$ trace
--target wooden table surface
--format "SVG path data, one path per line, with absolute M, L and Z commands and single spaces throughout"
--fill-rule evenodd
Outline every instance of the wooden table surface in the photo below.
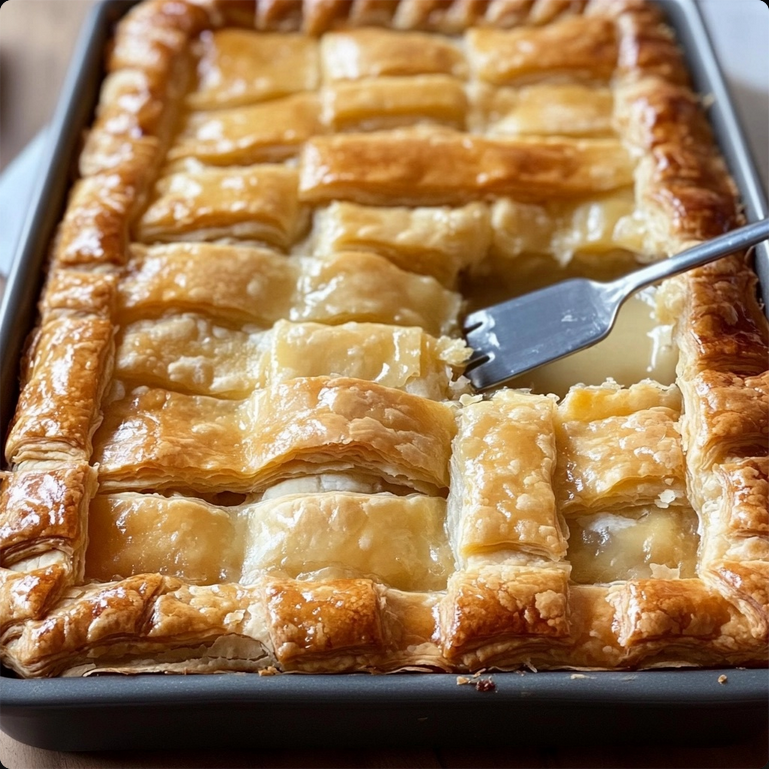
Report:
M 769 752 L 769 733 L 765 730 L 748 741 L 728 746 L 708 747 L 658 747 L 651 743 L 630 748 L 587 745 L 568 748 L 553 748 L 516 745 L 508 748 L 368 750 L 324 750 L 294 749 L 282 751 L 141 752 L 129 751 L 102 753 L 62 753 L 31 748 L 0 733 L 0 762 L 9 769 L 170 769 L 262 767 L 561 767 L 668 767 L 751 769 L 765 766 Z M 82 20 L 95 0 L 11 0 L 0 7 L 0 169 L 4 168 L 50 118 Z

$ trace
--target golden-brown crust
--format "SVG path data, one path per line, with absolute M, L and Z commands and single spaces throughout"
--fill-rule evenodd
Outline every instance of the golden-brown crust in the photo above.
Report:
M 461 32 L 471 26 L 488 26 L 506 28 L 543 25 L 562 17 L 582 14 L 590 0 L 258 0 L 257 29 L 289 31 L 300 30 L 312 35 L 320 35 L 332 29 L 371 26 L 391 27 L 395 29 L 416 30 L 454 34 Z
M 691 363 L 687 371 L 689 375 L 707 369 L 746 376 L 759 374 L 765 371 L 769 357 L 769 326 L 756 297 L 757 275 L 745 266 L 732 274 L 722 275 L 698 272 L 686 275 L 683 281 L 685 301 L 679 324 L 678 346 L 685 349 L 685 359 Z
M 456 572 L 449 580 L 448 591 L 441 608 L 441 623 L 444 655 L 451 661 L 460 661 L 471 669 L 498 664 L 498 654 L 507 659 L 516 656 L 524 659 L 527 651 L 549 641 L 567 638 L 569 633 L 568 610 L 568 569 L 551 566 L 524 566 L 506 564 L 483 566 L 476 570 Z
M 476 75 L 482 80 L 497 85 L 519 83 L 534 76 L 540 79 L 561 75 L 566 70 L 571 78 L 582 78 L 589 80 L 608 81 L 616 69 L 618 54 L 615 23 L 609 18 L 589 18 L 577 16 L 552 24 L 542 26 L 535 30 L 521 29 L 507 31 L 488 29 L 475 29 L 467 33 L 468 55 Z
M 719 596 L 709 591 L 700 580 L 640 580 L 628 582 L 610 590 L 607 599 L 614 605 L 616 621 L 619 625 L 619 642 L 627 647 L 672 637 L 685 636 L 698 639 L 710 639 L 716 637 L 729 618 L 726 602 Z
M 451 533 L 454 550 L 461 564 L 472 554 L 517 550 L 546 558 L 559 559 L 566 555 L 565 527 L 557 512 L 552 484 L 556 455 L 553 401 L 548 397 L 501 391 L 492 400 L 465 405 L 459 418 L 459 430 L 452 450 L 452 485 L 447 524 Z M 500 455 L 505 455 L 508 461 L 500 462 Z
M 456 327 L 460 304 L 459 295 L 445 289 L 433 278 L 405 272 L 382 257 L 369 253 L 341 252 L 322 259 L 286 259 L 283 255 L 265 248 L 210 244 L 175 243 L 147 247 L 131 245 L 132 258 L 118 287 L 118 312 L 123 323 L 144 317 L 156 317 L 169 310 L 200 313 L 230 324 L 253 323 L 266 328 L 281 319 L 339 324 L 352 321 L 385 323 L 402 326 L 420 326 L 433 335 L 452 333 Z M 194 271 L 189 270 L 190 261 L 196 265 Z
M 62 268 L 98 265 L 122 266 L 127 260 L 128 218 L 136 203 L 136 196 L 133 188 L 125 184 L 124 178 L 119 175 L 107 175 L 98 174 L 79 180 L 73 188 L 65 215 L 59 229 L 54 251 L 55 262 Z
M 668 82 L 678 85 L 686 85 L 690 82 L 682 51 L 676 41 L 670 28 L 662 22 L 660 11 L 651 4 L 622 1 L 615 4 L 620 42 L 618 65 L 618 71 L 621 75 L 630 79 L 645 77 L 659 77 Z M 609 12 L 611 13 L 611 0 L 609 0 Z
M 344 653 L 364 652 L 383 645 L 383 637 L 379 609 L 379 599 L 374 583 L 368 580 L 338 580 L 316 585 L 283 580 L 272 582 L 266 589 L 272 641 L 278 660 L 289 669 L 296 660 L 306 656 L 334 656 Z M 344 602 L 339 600 L 339 594 L 344 594 Z
M 113 326 L 110 318 L 86 317 L 54 317 L 45 323 L 36 342 L 34 359 L 29 376 L 21 393 L 6 445 L 6 458 L 11 463 L 54 458 L 67 460 L 87 459 L 91 453 L 91 438 L 100 420 L 99 406 L 113 350 Z
M 721 485 L 726 491 L 727 497 L 725 505 L 729 530 L 740 536 L 765 536 L 769 534 L 769 460 L 765 457 L 757 457 L 727 463 L 717 467 L 716 471 L 721 478 Z
M 74 582 L 82 581 L 87 533 L 88 507 L 96 489 L 96 472 L 84 462 L 46 471 L 21 471 L 10 474 L 0 494 L 0 566 L 7 568 L 24 559 L 54 551 L 65 555 Z
M 426 133 L 417 128 L 367 134 L 356 134 L 316 137 L 307 142 L 302 155 L 299 192 L 301 201 L 315 203 L 339 199 L 374 205 L 461 205 L 473 200 L 502 195 L 525 201 L 570 197 L 611 190 L 632 182 L 632 163 L 623 146 L 614 140 L 550 140 L 545 142 L 471 136 L 446 130 Z M 439 157 L 453 169 L 448 178 L 443 166 L 435 161 Z M 603 165 L 600 175 L 595 164 L 600 155 Z
M 734 562 L 726 561 L 709 568 L 709 575 L 716 585 L 721 587 L 728 598 L 737 603 L 743 614 L 750 623 L 750 633 L 765 646 L 769 641 L 769 565 L 766 561 L 750 562 Z
M 437 493 L 448 487 L 448 464 L 455 425 L 451 407 L 368 382 L 332 376 L 289 380 L 258 391 L 246 401 L 225 401 L 140 387 L 111 404 L 96 440 L 94 459 L 99 462 L 102 487 L 111 489 L 188 487 L 201 491 L 255 491 L 289 477 L 351 467 L 389 482 L 429 493 Z M 205 443 L 194 437 L 206 434 Z
M 188 0 L 152 0 L 136 6 L 123 18 L 117 29 L 108 61 L 109 72 L 121 69 L 137 69 L 161 77 L 168 74 L 172 66 L 175 55 L 179 53 L 189 39 L 210 25 L 212 21 L 204 7 Z
M 685 467 L 678 425 L 679 395 L 675 387 L 666 388 L 647 382 L 620 389 L 615 386 L 587 387 L 574 386 L 558 408 L 558 467 L 556 473 L 556 489 L 561 511 L 568 516 L 615 509 L 628 509 L 646 504 L 664 506 L 685 497 Z
M 710 470 L 714 464 L 733 458 L 767 456 L 769 436 L 769 371 L 755 376 L 741 377 L 737 374 L 706 370 L 693 377 L 684 388 L 689 415 L 684 423 L 684 438 L 690 469 L 696 477 Z
M 174 171 L 158 178 L 147 207 L 135 225 L 135 235 L 138 242 L 151 243 L 186 241 L 205 241 L 225 238 L 257 241 L 285 250 L 296 240 L 301 231 L 303 213 L 297 198 L 297 171 L 278 164 L 259 165 L 225 169 L 206 167 L 196 169 Z
M 3 661 L 7 661 L 7 653 L 4 644 L 8 636 L 18 632 L 26 621 L 43 619 L 71 579 L 71 571 L 58 564 L 53 565 L 24 572 L 0 568 L 0 638 L 3 642 L 0 646 L 0 654 Z
M 116 277 L 109 274 L 89 274 L 66 270 L 53 271 L 45 290 L 41 304 L 42 322 L 35 335 L 28 356 L 29 364 L 24 372 L 20 397 L 6 444 L 6 458 L 11 464 L 31 459 L 89 459 L 91 450 L 90 439 L 100 420 L 99 404 L 111 367 L 114 330 L 112 316 L 115 300 Z
M 681 240 L 707 240 L 723 234 L 738 225 L 741 221 L 737 204 L 736 188 L 722 159 L 714 154 L 710 155 L 688 149 L 673 142 L 659 145 L 652 150 L 650 161 L 644 162 L 645 168 L 638 172 L 649 177 L 646 183 L 646 195 L 650 204 L 660 208 L 671 223 L 671 230 Z
M 342 377 L 280 380 L 248 396 L 254 380 L 217 390 L 170 376 L 172 366 L 196 373 L 187 349 L 146 365 L 165 368 L 151 390 L 141 377 L 113 385 L 96 454 L 89 440 L 101 419 L 101 394 L 111 375 L 112 337 L 119 322 L 134 329 L 164 314 L 198 325 L 199 335 L 257 347 L 269 339 L 257 330 L 282 318 L 335 324 L 351 321 L 421 326 L 435 334 L 455 331 L 460 298 L 431 279 L 405 273 L 380 256 L 334 248 L 314 259 L 302 206 L 344 199 L 376 206 L 465 204 L 500 195 L 522 201 L 569 200 L 635 185 L 635 216 L 646 228 L 643 252 L 666 255 L 741 222 L 736 193 L 690 85 L 681 53 L 655 6 L 636 0 L 144 0 L 118 26 L 100 102 L 58 236 L 7 452 L 17 467 L 7 476 L 0 500 L 0 656 L 10 667 L 25 676 L 100 672 L 256 670 L 272 665 L 301 672 L 479 669 L 483 667 L 601 668 L 765 663 L 768 617 L 766 324 L 755 298 L 755 277 L 739 255 L 679 279 L 673 294 L 681 315 L 677 333 L 689 496 L 703 524 L 698 579 L 642 579 L 597 586 L 571 584 L 559 508 L 546 499 L 546 535 L 536 542 L 503 505 L 488 503 L 489 485 L 474 486 L 484 528 L 472 548 L 453 541 L 459 566 L 443 593 L 441 571 L 431 592 L 397 590 L 380 577 L 335 579 L 323 575 L 348 566 L 325 565 L 309 578 L 254 567 L 245 583 L 193 584 L 158 574 L 133 574 L 115 582 L 81 584 L 88 515 L 97 510 L 94 460 L 103 460 L 102 486 L 169 489 L 165 502 L 180 508 L 178 490 L 201 487 L 203 493 L 262 490 L 289 476 L 333 468 L 345 481 L 392 489 L 397 486 L 445 495 L 456 414 L 493 408 L 489 403 L 442 404 L 414 394 Z M 581 81 L 601 81 L 614 100 L 614 121 L 601 140 L 507 138 L 449 130 L 433 123 L 464 129 L 474 106 L 464 99 L 464 81 L 483 79 L 495 84 L 562 77 L 565 58 Z M 279 172 L 295 179 L 266 228 L 245 230 L 227 216 L 256 196 L 224 202 L 222 189 L 202 202 L 222 204 L 210 223 L 198 201 L 186 214 L 155 174 L 194 186 L 207 173 L 191 157 L 215 166 L 275 162 L 301 155 L 298 166 Z M 297 66 L 274 66 L 266 80 L 232 88 L 216 84 L 218 75 L 248 62 L 221 62 L 221 53 L 267 50 L 268 65 L 291 32 L 324 35 L 288 52 Z M 656 498 L 662 507 L 683 491 L 674 404 L 653 412 L 666 424 L 645 444 L 675 458 Z M 221 245 L 130 246 L 131 227 L 142 212 L 141 238 L 256 238 L 301 256 L 285 256 L 246 243 L 242 249 Z M 403 255 L 382 254 L 410 271 L 434 274 L 450 287 L 460 266 L 411 264 Z M 539 436 L 541 484 L 547 484 L 555 447 L 550 427 Z M 210 136 L 247 113 L 252 116 L 233 146 Z M 269 502 L 215 509 L 233 522 L 255 509 L 289 509 Z M 167 152 L 180 108 L 185 139 Z M 488 54 L 482 42 L 508 40 L 506 55 Z M 202 110 L 250 104 L 239 116 Z M 464 45 L 432 33 L 460 35 L 473 25 Z M 504 426 L 517 439 L 524 433 L 524 420 Z M 489 544 L 488 531 L 508 526 L 507 535 Z M 344 44 L 359 57 L 356 64 L 338 53 Z M 288 120 L 301 123 L 293 135 L 277 125 Z M 457 214 L 432 208 L 430 222 Z M 189 581 L 209 582 L 217 575 L 201 571 Z M 361 132 L 320 137 L 331 128 Z M 428 124 L 389 132 L 399 122 Z M 637 501 L 641 480 L 626 484 Z M 489 246 L 480 236 L 478 262 Z

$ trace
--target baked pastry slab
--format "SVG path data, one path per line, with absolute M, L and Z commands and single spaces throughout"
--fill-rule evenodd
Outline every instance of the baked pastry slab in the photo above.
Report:
M 740 224 L 738 200 L 674 41 L 655 6 L 646 0 L 326 1 L 143 0 L 118 25 L 96 114 L 56 238 L 38 324 L 22 366 L 21 392 L 0 475 L 0 660 L 22 676 L 85 675 L 100 672 L 351 672 L 595 669 L 766 664 L 769 623 L 769 534 L 767 468 L 767 322 L 755 295 L 756 277 L 742 254 L 667 282 L 637 303 L 623 349 L 648 349 L 623 370 L 608 360 L 541 372 L 531 387 L 475 395 L 462 374 L 470 353 L 458 333 L 465 309 L 569 276 L 610 277 Z M 656 362 L 666 346 L 677 371 Z

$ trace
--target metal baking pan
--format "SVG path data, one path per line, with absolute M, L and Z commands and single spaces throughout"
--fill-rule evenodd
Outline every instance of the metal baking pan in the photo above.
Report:
M 769 718 L 769 670 L 690 670 L 630 672 L 542 672 L 496 673 L 493 691 L 479 691 L 472 685 L 459 686 L 453 674 L 339 675 L 292 675 L 268 677 L 244 674 L 201 676 L 151 675 L 25 680 L 0 669 L 0 728 L 15 739 L 40 748 L 63 750 L 133 749 L 313 745 L 427 745 L 474 744 L 582 742 L 707 743 L 742 740 L 756 734 Z M 32 330 L 49 242 L 62 215 L 84 129 L 91 121 L 103 72 L 103 52 L 114 23 L 132 3 L 128 0 L 106 0 L 94 10 L 85 26 L 50 132 L 46 175 L 41 179 L 21 237 L 0 315 L 0 433 L 5 436 L 17 396 L 18 363 L 26 335 Z M 767 205 L 709 41 L 694 0 L 659 0 L 684 47 L 699 92 L 714 97 L 710 115 L 725 156 L 743 196 L 749 220 L 767 216 Z M 756 253 L 765 299 L 769 299 L 769 252 L 765 247 Z

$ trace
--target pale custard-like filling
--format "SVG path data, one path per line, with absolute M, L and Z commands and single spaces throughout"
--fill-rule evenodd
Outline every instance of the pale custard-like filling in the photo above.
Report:
M 660 579 L 679 578 L 684 579 L 696 577 L 696 562 L 698 542 L 696 514 L 689 508 L 661 508 L 650 506 L 627 511 L 622 514 L 601 513 L 570 518 L 568 524 L 570 532 L 568 558 L 572 565 L 572 580 L 581 584 L 604 583 L 619 580 L 653 578 Z
M 621 308 L 615 325 L 608 337 L 594 346 L 536 369 L 513 380 L 511 386 L 530 388 L 535 392 L 556 394 L 562 397 L 574 383 L 598 385 L 610 378 L 624 387 L 648 378 L 664 384 L 675 382 L 675 369 L 678 356 L 672 341 L 672 325 L 658 323 L 652 303 L 654 293 L 653 289 L 632 296 Z
M 678 353 L 672 341 L 672 324 L 664 324 L 657 319 L 655 308 L 656 289 L 652 287 L 630 297 L 620 309 L 615 325 L 608 337 L 591 347 L 526 373 L 508 383 L 510 387 L 529 388 L 536 393 L 553 393 L 562 398 L 574 384 L 599 385 L 611 378 L 624 387 L 645 379 L 652 379 L 666 385 L 674 382 Z M 465 291 L 472 309 L 479 309 L 566 279 L 585 276 L 597 280 L 610 280 L 628 271 L 628 261 L 621 257 L 616 260 L 608 260 L 594 269 L 586 269 L 582 262 L 576 261 L 566 268 L 561 268 L 550 259 L 539 258 L 528 260 L 529 273 L 512 273 L 470 278 Z

